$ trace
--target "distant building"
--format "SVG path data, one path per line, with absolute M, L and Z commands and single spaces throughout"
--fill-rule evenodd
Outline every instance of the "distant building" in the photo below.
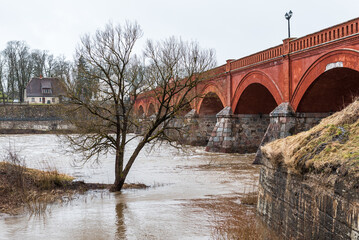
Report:
M 66 95 L 65 85 L 57 78 L 45 78 L 39 77 L 41 78 L 32 78 L 29 82 L 26 87 L 25 94 L 25 102 L 28 102 L 30 104 L 53 104 L 60 103 Z

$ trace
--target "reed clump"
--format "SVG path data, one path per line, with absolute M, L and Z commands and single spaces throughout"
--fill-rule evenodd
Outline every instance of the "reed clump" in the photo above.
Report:
M 60 174 L 56 170 L 48 172 L 27 168 L 25 166 L 21 166 L 19 162 L 11 160 L 11 162 L 0 162 L 0 213 L 16 214 L 22 212 L 24 208 L 33 209 L 33 205 L 41 203 L 50 203 L 62 198 L 63 195 L 68 195 L 73 192 L 71 188 L 73 178 L 64 174 Z

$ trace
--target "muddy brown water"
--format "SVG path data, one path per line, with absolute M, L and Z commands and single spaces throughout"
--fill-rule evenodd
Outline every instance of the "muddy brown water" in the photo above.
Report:
M 83 195 L 75 195 L 71 201 L 66 201 L 48 206 L 44 214 L 39 215 L 28 213 L 18 216 L 0 215 L 0 239 L 208 239 L 213 238 L 213 230 L 217 224 L 213 217 L 214 213 L 191 202 L 225 198 L 229 199 L 247 192 L 256 191 L 259 171 L 258 167 L 251 165 L 254 155 L 208 153 L 201 147 L 191 147 L 184 152 L 165 144 L 152 148 L 151 152 L 148 148 L 142 152 L 134 164 L 126 182 L 143 183 L 151 188 L 136 190 L 125 190 L 120 193 L 111 193 L 106 190 L 90 191 Z M 82 167 L 75 162 L 80 159 L 80 155 L 65 154 L 66 146 L 54 135 L 1 135 L 0 140 L 1 151 L 4 155 L 9 148 L 16 151 L 25 158 L 26 166 L 39 169 L 56 169 L 60 172 L 68 174 L 86 182 L 110 183 L 114 182 L 114 159 L 112 155 L 102 156 L 99 163 L 88 162 Z M 134 148 L 136 142 L 132 142 L 130 149 Z

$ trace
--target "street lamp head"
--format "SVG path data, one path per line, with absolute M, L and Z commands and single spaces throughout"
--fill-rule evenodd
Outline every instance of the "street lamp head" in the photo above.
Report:
M 285 17 L 288 21 L 288 38 L 290 38 L 290 18 L 292 17 L 293 13 L 291 10 L 285 14 Z
M 288 21 L 292 16 L 293 12 L 291 10 L 285 14 L 285 17 Z

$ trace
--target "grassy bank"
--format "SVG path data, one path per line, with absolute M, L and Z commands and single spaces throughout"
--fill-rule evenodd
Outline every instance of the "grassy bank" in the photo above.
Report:
M 341 176 L 345 176 L 359 178 L 359 100 L 357 99 L 350 105 L 341 111 L 334 114 L 322 120 L 320 124 L 309 130 L 287 138 L 274 141 L 261 148 L 263 153 L 274 165 L 283 164 L 292 172 L 302 174 L 308 173 L 321 174 L 330 174 L 334 173 Z

